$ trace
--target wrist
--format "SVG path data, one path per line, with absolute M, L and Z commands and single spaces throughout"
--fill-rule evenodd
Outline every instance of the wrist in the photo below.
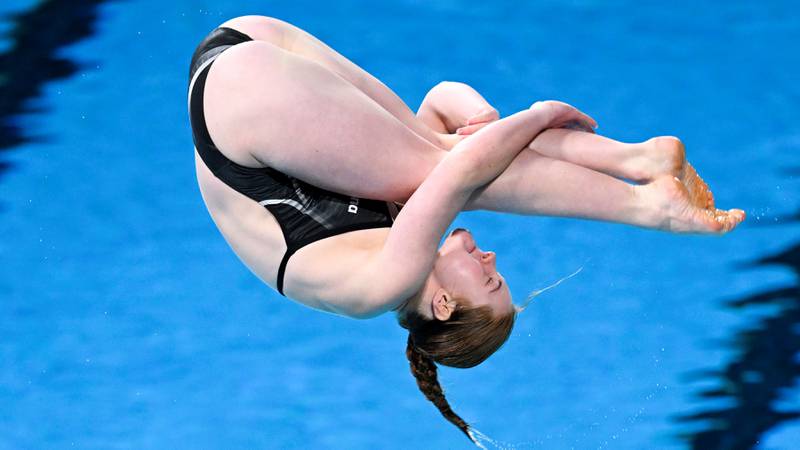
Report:
M 462 140 L 464 139 L 464 136 L 460 136 L 455 134 L 441 133 L 437 133 L 437 137 L 439 146 L 445 150 L 449 151 Z

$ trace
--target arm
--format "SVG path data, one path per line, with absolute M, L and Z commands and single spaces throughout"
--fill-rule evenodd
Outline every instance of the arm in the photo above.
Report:
M 432 171 L 405 204 L 394 223 L 384 246 L 361 271 L 351 278 L 353 294 L 359 299 L 350 304 L 358 305 L 358 311 L 351 311 L 351 315 L 358 317 L 371 317 L 393 309 L 419 289 L 432 269 L 442 235 L 455 217 L 464 207 L 475 190 L 490 182 L 506 169 L 519 152 L 523 150 L 538 133 L 567 116 L 583 116 L 574 109 L 551 104 L 519 112 L 483 128 L 471 138 L 456 145 Z
M 459 82 L 443 81 L 432 88 L 425 97 L 417 112 L 417 116 L 431 128 L 440 133 L 455 133 L 458 128 L 466 125 L 469 119 L 483 112 L 487 111 L 494 116 L 494 120 L 499 119 L 499 114 L 480 94 L 467 84 Z

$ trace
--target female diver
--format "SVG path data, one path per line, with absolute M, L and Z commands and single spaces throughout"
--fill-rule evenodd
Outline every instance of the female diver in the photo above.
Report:
M 284 21 L 260 15 L 232 18 L 212 31 L 196 48 L 190 66 L 189 106 L 198 181 L 207 209 L 229 245 L 252 272 L 282 294 L 313 308 L 356 318 L 367 318 L 395 310 L 400 324 L 409 330 L 407 356 L 420 389 L 445 417 L 475 442 L 471 427 L 451 409 L 437 380 L 436 363 L 457 367 L 474 367 L 495 352 L 509 337 L 516 313 L 506 281 L 496 270 L 494 252 L 480 250 L 468 230 L 456 229 L 439 248 L 441 237 L 460 211 L 480 209 L 521 214 L 587 218 L 676 232 L 725 234 L 745 218 L 743 210 L 716 210 L 711 193 L 685 159 L 682 143 L 674 137 L 657 137 L 641 143 L 622 143 L 594 134 L 595 120 L 566 104 L 548 100 L 501 119 L 495 109 L 465 83 L 439 83 L 426 96 L 416 115 L 386 85 L 306 32 Z

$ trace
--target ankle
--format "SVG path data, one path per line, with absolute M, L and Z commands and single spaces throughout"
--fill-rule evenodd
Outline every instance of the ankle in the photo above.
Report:
M 653 149 L 649 140 L 644 142 L 625 144 L 627 156 L 623 163 L 625 170 L 625 177 L 630 180 L 637 183 L 644 183 L 653 179 L 654 175 L 653 163 L 652 159 Z
M 664 222 L 669 220 L 668 211 L 662 197 L 655 187 L 655 183 L 651 183 L 632 186 L 634 200 L 632 210 L 632 224 L 638 226 L 646 228 L 660 228 Z
M 670 136 L 661 136 L 651 138 L 643 142 L 632 144 L 628 144 L 630 149 L 629 157 L 625 162 L 627 178 L 640 184 L 650 182 L 663 175 L 671 175 L 682 179 L 685 161 L 685 150 L 683 144 L 678 138 Z

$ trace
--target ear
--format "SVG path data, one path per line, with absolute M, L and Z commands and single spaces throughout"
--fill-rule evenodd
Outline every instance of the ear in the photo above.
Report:
M 441 321 L 445 321 L 449 319 L 456 307 L 456 303 L 448 291 L 440 287 L 435 293 L 431 303 L 432 315 L 437 319 Z

